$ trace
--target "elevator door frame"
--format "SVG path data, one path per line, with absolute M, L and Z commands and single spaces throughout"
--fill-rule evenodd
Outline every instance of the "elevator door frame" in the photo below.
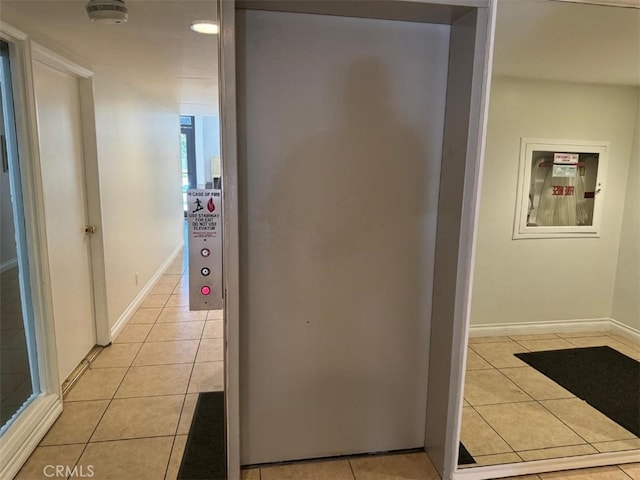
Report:
M 331 11 L 339 2 L 308 2 L 294 10 L 300 13 L 317 13 L 449 24 L 458 47 L 465 52 L 462 59 L 454 59 L 453 65 L 461 62 L 460 74 L 472 72 L 469 89 L 465 96 L 467 103 L 458 109 L 447 104 L 446 117 L 451 119 L 449 138 L 458 137 L 457 144 L 445 145 L 444 151 L 454 160 L 454 167 L 440 184 L 460 189 L 452 198 L 455 208 L 438 207 L 438 230 L 447 233 L 447 224 L 457 224 L 458 243 L 444 237 L 436 247 L 436 258 L 441 252 L 442 262 L 436 268 L 435 285 L 439 275 L 447 277 L 453 287 L 439 307 L 441 321 L 433 318 L 430 365 L 436 365 L 434 345 L 442 344 L 445 352 L 443 375 L 430 375 L 428 391 L 441 392 L 428 399 L 425 449 L 443 478 L 454 478 L 456 468 L 464 375 L 465 349 L 459 347 L 466 341 L 469 308 L 479 184 L 487 111 L 494 18 L 494 0 L 436 0 L 425 2 L 419 1 L 362 2 L 355 11 Z M 230 479 L 240 478 L 240 404 L 239 385 L 240 363 L 239 237 L 236 84 L 235 9 L 238 5 L 233 1 L 218 2 L 221 31 L 219 46 L 219 73 L 224 186 L 224 238 L 225 338 L 228 468 Z M 291 4 L 276 2 L 260 2 L 260 8 L 281 11 L 292 11 Z M 455 91 L 469 86 L 459 77 L 446 99 L 454 98 Z M 440 202 L 446 205 L 449 198 L 446 192 L 440 195 Z M 256 7 L 257 3 L 243 2 L 240 8 Z M 422 16 L 416 17 L 416 8 L 421 11 Z M 462 125 L 454 122 L 464 117 Z M 443 356 L 437 360 L 443 365 Z M 435 427 L 429 427 L 432 419 Z

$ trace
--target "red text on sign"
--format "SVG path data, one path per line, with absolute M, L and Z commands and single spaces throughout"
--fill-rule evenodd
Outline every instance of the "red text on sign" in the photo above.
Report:
M 552 186 L 552 195 L 555 196 L 572 196 L 574 195 L 575 187 L 573 186 Z

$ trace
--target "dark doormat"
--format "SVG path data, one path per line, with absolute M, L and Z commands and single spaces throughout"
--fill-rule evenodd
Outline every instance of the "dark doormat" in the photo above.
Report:
M 459 445 L 458 465 L 464 465 L 475 464 L 476 462 L 475 460 L 465 447 L 461 441 Z
M 224 392 L 206 392 L 199 395 L 190 428 L 177 480 L 227 480 L 226 458 L 225 407 Z
M 635 435 L 640 437 L 640 362 L 633 359 L 607 346 L 580 348 L 514 354 L 519 358 L 557 383 Z

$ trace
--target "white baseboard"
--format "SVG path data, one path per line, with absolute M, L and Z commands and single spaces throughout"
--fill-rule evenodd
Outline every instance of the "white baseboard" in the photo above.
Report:
M 560 321 L 526 322 L 522 323 L 488 324 L 470 325 L 469 332 L 470 337 L 521 335 L 553 333 L 572 333 L 592 331 L 609 331 L 612 319 L 606 318 L 598 318 L 594 319 L 579 319 Z
M 629 339 L 635 343 L 640 345 L 640 331 L 618 321 L 613 319 L 611 319 L 610 327 L 609 331 L 615 334 Z
M 601 318 L 597 319 L 583 319 L 560 321 L 529 322 L 521 323 L 497 324 L 471 325 L 469 329 L 469 338 L 493 336 L 526 335 L 552 333 L 568 333 L 591 332 L 599 331 L 611 333 L 627 338 L 637 344 L 640 344 L 640 330 L 635 329 L 614 319 L 608 318 Z
M 134 299 L 111 328 L 111 338 L 115 339 L 117 336 L 130 320 L 133 315 L 156 284 L 158 280 L 165 272 L 170 265 L 176 258 L 180 254 L 184 244 L 180 244 L 169 256 Z
M 0 264 L 0 273 L 3 273 L 8 270 L 17 266 L 18 262 L 17 258 L 14 258 L 1 263 Z
M 62 411 L 62 399 L 57 395 L 51 394 L 36 398 L 32 402 L 9 427 L 0 438 L 0 479 L 11 479 L 15 476 L 48 431 Z

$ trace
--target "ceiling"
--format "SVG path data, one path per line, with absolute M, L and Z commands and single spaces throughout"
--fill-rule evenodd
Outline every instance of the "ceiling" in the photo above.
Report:
M 0 19 L 30 32 L 38 32 L 33 38 L 53 42 L 90 67 L 117 77 L 153 98 L 184 114 L 218 114 L 217 70 L 217 36 L 200 35 L 189 30 L 190 23 L 196 19 L 216 20 L 216 0 L 125 0 L 129 10 L 129 21 L 122 25 L 103 25 L 90 23 L 84 9 L 87 0 L 0 0 Z M 631 85 L 640 85 L 640 10 L 542 0 L 500 0 L 497 16 L 494 68 L 494 74 L 554 80 Z M 639 4 L 640 0 L 623 0 Z
M 189 27 L 193 20 L 216 20 L 217 5 L 215 0 L 125 0 L 130 14 L 128 23 L 120 25 L 106 25 L 91 23 L 85 11 L 86 0 L 0 0 L 0 19 L 31 33 L 38 32 L 33 39 L 52 41 L 97 71 L 107 72 L 173 109 L 178 109 L 183 114 L 218 115 L 217 58 L 217 35 L 203 35 L 192 32 Z

